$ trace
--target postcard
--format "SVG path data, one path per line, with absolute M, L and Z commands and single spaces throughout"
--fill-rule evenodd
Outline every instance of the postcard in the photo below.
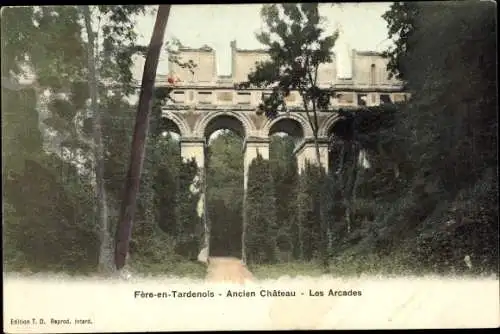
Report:
M 246 330 L 492 328 L 500 325 L 497 125 L 496 13 L 493 2 L 447 2 L 172 5 L 16 6 L 2 7 L 2 104 L 4 331 L 8 333 L 81 333 L 104 332 Z

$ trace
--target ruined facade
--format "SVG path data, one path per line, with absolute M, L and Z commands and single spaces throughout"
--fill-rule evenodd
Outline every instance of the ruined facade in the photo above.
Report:
M 174 77 L 178 80 L 172 95 L 174 101 L 164 107 L 163 116 L 169 120 L 169 130 L 178 133 L 181 137 L 181 150 L 183 158 L 188 159 L 194 158 L 202 169 L 205 164 L 205 149 L 207 141 L 211 134 L 220 129 L 230 129 L 241 136 L 244 141 L 245 159 L 244 163 L 245 185 L 250 164 L 259 152 L 266 159 L 269 155 L 269 137 L 278 132 L 284 132 L 296 138 L 298 143 L 296 150 L 299 168 L 303 168 L 307 160 L 315 164 L 315 149 L 312 141 L 313 133 L 305 114 L 294 112 L 280 115 L 271 121 L 264 116 L 257 116 L 255 112 L 265 90 L 259 89 L 236 90 L 235 84 L 245 81 L 257 62 L 264 60 L 268 57 L 265 50 L 246 50 L 238 49 L 235 40 L 231 43 L 232 61 L 232 74 L 228 76 L 218 76 L 216 64 L 216 51 L 206 46 L 198 49 L 186 48 L 180 49 L 180 56 L 183 61 L 192 60 L 197 66 L 193 73 L 173 63 L 169 64 L 169 74 L 157 76 L 157 85 L 167 85 L 167 77 Z M 352 78 L 338 78 L 337 71 L 338 67 L 336 55 L 332 55 L 332 63 L 321 65 L 318 77 L 319 85 L 323 88 L 332 88 L 338 92 L 337 97 L 331 99 L 331 111 L 319 113 L 320 129 L 319 128 L 321 164 L 328 169 L 328 146 L 327 141 L 330 130 L 337 118 L 335 108 L 353 108 L 363 105 L 370 106 L 391 102 L 398 102 L 407 98 L 400 82 L 388 78 L 386 67 L 387 60 L 377 53 L 352 50 L 349 55 Z M 287 101 L 289 107 L 300 109 L 302 102 L 298 92 L 292 92 Z
M 316 150 L 313 140 L 313 132 L 305 114 L 301 112 L 302 101 L 298 92 L 292 92 L 287 99 L 287 107 L 297 111 L 279 115 L 271 120 L 262 115 L 258 117 L 256 110 L 266 90 L 253 88 L 241 90 L 235 88 L 235 84 L 247 81 L 248 74 L 254 69 L 257 62 L 264 60 L 269 56 L 264 50 L 246 50 L 238 49 L 235 40 L 231 44 L 232 59 L 230 76 L 218 76 L 216 62 L 216 51 L 206 46 L 198 49 L 180 48 L 180 60 L 184 62 L 191 60 L 197 65 L 193 73 L 173 63 L 169 63 L 169 74 L 157 75 L 157 86 L 170 85 L 167 78 L 173 78 L 177 81 L 171 95 L 173 99 L 163 108 L 162 115 L 166 120 L 167 130 L 178 133 L 181 139 L 181 154 L 183 159 L 189 160 L 194 158 L 199 168 L 198 179 L 205 179 L 205 172 L 206 147 L 211 134 L 220 129 L 230 129 L 239 135 L 244 141 L 244 189 L 247 189 L 248 173 L 251 162 L 259 155 L 268 160 L 270 138 L 273 134 L 284 132 L 296 138 L 296 154 L 300 173 L 308 161 L 316 163 Z M 330 130 L 338 119 L 338 114 L 334 111 L 339 108 L 356 108 L 361 105 L 372 106 L 386 103 L 404 101 L 407 97 L 400 82 L 388 79 L 386 64 L 387 60 L 377 53 L 352 50 L 342 55 L 343 65 L 334 54 L 331 63 L 321 65 L 318 75 L 319 87 L 324 88 L 333 88 L 338 94 L 331 101 L 330 111 L 319 112 L 319 118 L 320 164 L 328 170 L 328 141 Z M 202 250 L 209 254 L 210 227 L 204 218 L 206 203 L 199 203 L 199 214 L 204 223 L 204 234 Z M 243 246 L 243 258 L 245 261 L 245 251 Z M 347 65 L 349 69 L 339 67 Z M 205 201 L 204 195 L 200 201 Z

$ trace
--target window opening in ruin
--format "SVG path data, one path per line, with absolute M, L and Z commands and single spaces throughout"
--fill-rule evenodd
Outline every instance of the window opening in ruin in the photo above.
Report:
M 392 103 L 392 102 L 391 98 L 389 94 L 381 94 L 380 96 L 380 100 L 381 104 L 388 104 Z
M 372 64 L 370 70 L 370 83 L 371 85 L 375 85 L 376 83 L 376 69 L 375 64 Z

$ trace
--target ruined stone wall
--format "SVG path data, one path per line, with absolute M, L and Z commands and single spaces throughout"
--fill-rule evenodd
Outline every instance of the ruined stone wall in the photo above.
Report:
M 324 64 L 320 64 L 320 65 L 318 69 L 318 76 L 317 80 L 320 87 L 326 86 L 327 87 L 331 85 L 331 84 L 335 84 L 337 80 L 337 61 L 335 56 L 332 57 L 332 62 Z
M 197 66 L 192 74 L 188 69 L 183 68 L 172 62 L 169 62 L 169 72 L 179 78 L 182 82 L 189 83 L 211 84 L 215 82 L 217 74 L 216 67 L 216 55 L 215 51 L 209 48 L 191 49 L 186 48 L 180 50 L 179 58 L 181 62 L 187 62 L 191 59 Z
M 233 50 L 233 59 L 234 65 L 233 82 L 242 82 L 247 80 L 249 74 L 255 67 L 257 62 L 264 61 L 269 58 L 267 54 L 261 51 L 245 51 Z
M 388 72 L 386 68 L 388 61 L 379 54 L 374 52 L 364 52 L 354 51 L 352 56 L 353 78 L 353 86 L 358 87 L 367 87 L 372 86 L 379 87 L 396 85 L 400 83 L 393 79 L 388 79 Z

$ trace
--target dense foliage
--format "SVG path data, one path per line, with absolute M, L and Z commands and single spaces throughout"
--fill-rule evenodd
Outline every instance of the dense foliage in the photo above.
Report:
M 298 253 L 299 233 L 296 201 L 299 181 L 297 162 L 293 153 L 296 144 L 291 136 L 272 136 L 270 144 L 270 161 L 269 161 L 276 205 L 275 209 L 277 228 L 277 232 L 276 241 L 279 253 L 278 261 L 285 262 L 299 259 Z
M 135 14 L 144 14 L 145 6 L 92 6 L 93 21 L 97 25 L 94 68 L 99 73 L 97 82 L 89 84 L 86 37 L 82 8 L 75 6 L 32 7 L 6 8 L 2 11 L 2 105 L 4 204 L 7 210 L 4 219 L 4 234 L 7 246 L 5 264 L 11 268 L 37 270 L 96 271 L 102 252 L 102 245 L 112 241 L 103 239 L 103 227 L 111 233 L 116 227 L 117 205 L 122 192 L 126 164 L 129 157 L 132 125 L 134 118 L 133 107 L 127 100 L 134 84 L 131 75 L 132 56 L 144 49 L 135 43 Z M 152 140 L 149 149 L 153 157 L 143 183 L 145 187 L 139 199 L 141 208 L 136 216 L 138 224 L 134 237 L 145 241 L 132 256 L 148 252 L 148 246 L 154 246 L 155 237 L 161 245 L 155 245 L 166 255 L 173 246 L 165 233 L 161 234 L 154 219 L 152 184 L 157 174 L 155 169 L 162 157 L 152 154 L 161 150 L 161 145 Z M 104 175 L 107 200 L 106 206 L 110 224 L 99 219 L 96 209 L 99 199 L 95 195 L 95 175 L 96 157 L 93 153 L 93 131 L 92 116 L 98 109 L 101 115 L 104 151 Z M 98 108 L 89 107 L 89 88 L 97 83 L 100 96 Z M 26 86 L 21 85 L 19 75 L 31 73 L 36 80 Z M 34 248 L 27 237 L 38 240 Z
M 321 187 L 315 173 L 303 172 L 297 205 L 299 220 L 311 225 L 309 230 L 301 232 L 300 244 L 302 256 L 309 260 L 315 257 L 329 258 L 337 268 L 346 262 L 377 263 L 379 269 L 388 264 L 400 271 L 430 271 L 454 272 L 467 270 L 477 272 L 495 270 L 498 261 L 497 186 L 497 157 L 496 65 L 494 56 L 496 48 L 495 17 L 490 4 L 464 1 L 441 3 L 394 3 L 384 17 L 388 23 L 389 34 L 395 41 L 395 46 L 386 52 L 391 74 L 403 80 L 412 97 L 409 102 L 397 105 L 389 104 L 356 110 L 338 110 L 341 120 L 331 128 L 331 175 L 327 176 L 327 187 Z M 267 26 L 278 38 L 272 42 L 267 33 L 259 35 L 261 42 L 270 49 L 271 60 L 260 64 L 249 76 L 249 83 L 273 87 L 274 93 L 263 101 L 261 108 L 271 119 L 278 112 L 287 111 L 283 98 L 289 93 L 288 89 L 301 90 L 300 82 L 310 80 L 309 71 L 298 65 L 310 56 L 309 40 L 289 37 L 308 26 L 300 23 L 309 5 L 270 5 L 264 8 L 262 15 Z M 463 260 L 471 257 L 472 268 Z M 317 249 L 307 249 L 306 243 L 313 245 Z
M 278 228 L 276 217 L 276 200 L 274 195 L 272 178 L 269 164 L 269 160 L 265 160 L 259 153 L 256 159 L 254 159 L 250 165 L 248 175 L 248 185 L 246 197 L 246 238 L 245 242 L 247 263 L 261 263 L 276 262 L 278 250 L 277 244 Z
M 388 52 L 390 70 L 405 81 L 406 86 L 412 97 L 408 103 L 397 107 L 396 113 L 391 107 L 376 108 L 368 112 L 344 113 L 346 123 L 334 129 L 335 152 L 350 152 L 350 161 L 356 161 L 362 148 L 373 166 L 366 170 L 344 162 L 337 168 L 345 181 L 357 169 L 357 182 L 349 184 L 360 226 L 352 231 L 353 236 L 344 240 L 344 252 L 348 249 L 359 257 L 367 254 L 400 259 L 403 266 L 407 268 L 448 272 L 467 270 L 464 256 L 470 256 L 473 271 L 495 270 L 498 264 L 497 157 L 497 136 L 496 51 L 495 17 L 492 4 L 465 1 L 436 3 L 394 3 L 384 17 L 388 23 L 391 37 L 396 38 L 396 46 Z
M 207 202 L 208 218 L 211 228 L 210 254 L 214 256 L 231 256 L 240 257 L 242 249 L 241 237 L 242 233 L 243 201 L 243 159 L 242 140 L 234 132 L 222 130 L 212 136 L 208 150 L 207 163 Z
M 270 118 L 276 117 L 280 112 L 289 112 L 286 101 L 292 91 L 298 92 L 302 101 L 301 111 L 305 113 L 317 144 L 319 127 L 318 112 L 328 108 L 333 93 L 331 89 L 321 88 L 318 79 L 318 73 L 321 65 L 332 61 L 332 49 L 338 36 L 338 31 L 331 35 L 327 35 L 322 24 L 323 17 L 319 15 L 318 3 L 306 3 L 298 4 L 267 4 L 262 7 L 261 14 L 265 29 L 256 35 L 257 39 L 267 50 L 270 59 L 257 63 L 256 67 L 248 76 L 248 81 L 239 83 L 239 87 L 258 87 L 267 89 L 271 91 L 267 97 L 263 95 L 257 113 L 265 115 Z M 320 161 L 319 148 L 316 144 L 316 159 Z
M 130 265 L 139 270 L 169 272 L 196 258 L 201 246 L 205 220 L 211 226 L 211 254 L 241 257 L 242 233 L 245 237 L 247 257 L 250 264 L 272 264 L 290 262 L 327 262 L 335 272 L 348 268 L 361 272 L 371 270 L 406 272 L 490 272 L 498 269 L 498 218 L 496 50 L 496 20 L 493 3 L 464 2 L 394 3 L 384 17 L 397 44 L 387 52 L 391 72 L 403 80 L 412 98 L 403 104 L 337 111 L 342 118 L 332 127 L 329 175 L 309 164 L 299 176 L 293 153 L 295 142 L 289 137 L 272 137 L 269 161 L 259 157 L 250 166 L 246 198 L 243 189 L 243 139 L 224 131 L 210 141 L 204 181 L 195 161 L 181 161 L 179 140 L 166 132 L 161 119 L 161 107 L 168 97 L 169 89 L 156 91 L 130 251 Z M 97 272 L 102 250 L 102 225 L 96 210 L 95 175 L 87 61 L 87 43 L 80 9 L 74 6 L 6 8 L 2 12 L 2 144 L 4 264 L 7 270 Z M 128 161 L 136 107 L 127 101 L 132 85 L 130 73 L 131 55 L 145 50 L 135 42 L 133 15 L 143 13 L 144 6 L 93 6 L 94 19 L 103 22 L 96 33 L 104 46 L 95 51 L 104 149 L 104 175 L 110 231 L 115 231 Z M 256 84 L 276 83 L 273 97 L 262 104 L 269 118 L 284 105 L 274 103 L 295 88 L 316 97 L 316 110 L 321 109 L 323 91 L 317 91 L 306 70 L 326 60 L 336 36 L 323 39 L 323 48 L 311 48 L 320 31 L 314 3 L 297 5 L 265 6 L 264 17 L 286 44 L 274 44 L 264 32 L 259 39 L 271 48 L 271 61 L 263 64 L 248 79 Z M 201 192 L 192 190 L 194 182 L 201 189 L 207 188 L 207 217 L 198 215 Z M 22 86 L 18 74 L 27 72 L 26 65 L 36 76 L 36 82 Z M 244 216 L 247 230 L 241 231 Z M 470 256 L 472 267 L 463 260 Z

